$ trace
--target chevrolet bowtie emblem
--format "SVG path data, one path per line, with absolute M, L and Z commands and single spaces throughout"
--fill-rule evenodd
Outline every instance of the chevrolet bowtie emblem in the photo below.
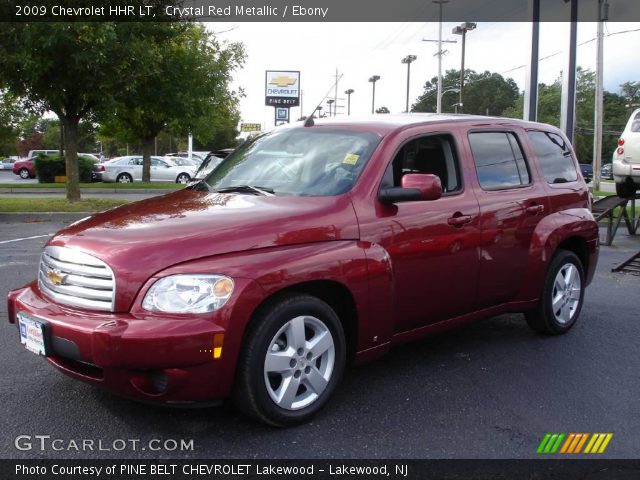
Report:
M 296 83 L 296 79 L 284 75 L 280 75 L 282 76 L 275 77 L 270 80 L 269 84 L 278 86 L 279 87 L 285 87 L 293 85 Z
M 50 281 L 53 285 L 62 285 L 66 279 L 68 275 L 64 274 L 63 274 L 58 270 L 52 270 L 47 273 L 47 276 Z

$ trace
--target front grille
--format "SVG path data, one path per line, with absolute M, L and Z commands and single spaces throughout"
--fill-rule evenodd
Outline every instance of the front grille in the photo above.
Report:
M 109 266 L 101 260 L 88 254 L 67 247 L 47 246 L 42 255 L 39 269 L 38 282 L 40 290 L 58 303 L 95 310 L 110 311 L 114 310 L 115 278 Z

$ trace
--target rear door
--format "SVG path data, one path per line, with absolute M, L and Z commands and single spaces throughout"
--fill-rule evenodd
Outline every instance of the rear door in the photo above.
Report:
M 475 165 L 476 175 L 474 186 L 480 207 L 480 227 L 481 231 L 480 264 L 478 298 L 479 308 L 488 307 L 513 300 L 521 289 L 528 264 L 530 246 L 533 233 L 538 223 L 549 211 L 547 192 L 539 180 L 537 171 L 526 158 L 523 146 L 527 141 L 523 131 L 519 129 L 481 130 L 475 129 L 469 131 L 467 135 L 469 149 Z

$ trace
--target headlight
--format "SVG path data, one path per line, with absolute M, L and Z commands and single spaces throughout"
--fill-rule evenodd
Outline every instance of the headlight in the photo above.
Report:
M 155 282 L 145 295 L 142 305 L 145 310 L 172 313 L 202 313 L 216 311 L 225 304 L 233 292 L 234 284 L 231 278 L 220 275 L 174 275 L 163 278 Z

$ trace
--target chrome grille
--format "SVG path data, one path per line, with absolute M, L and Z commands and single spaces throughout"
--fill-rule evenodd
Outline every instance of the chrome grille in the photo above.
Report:
M 114 307 L 115 285 L 115 278 L 111 269 L 108 265 L 98 258 L 71 248 L 52 246 L 47 246 L 44 251 L 41 258 L 38 277 L 38 284 L 41 291 L 59 303 L 89 309 L 108 311 L 113 311 Z

